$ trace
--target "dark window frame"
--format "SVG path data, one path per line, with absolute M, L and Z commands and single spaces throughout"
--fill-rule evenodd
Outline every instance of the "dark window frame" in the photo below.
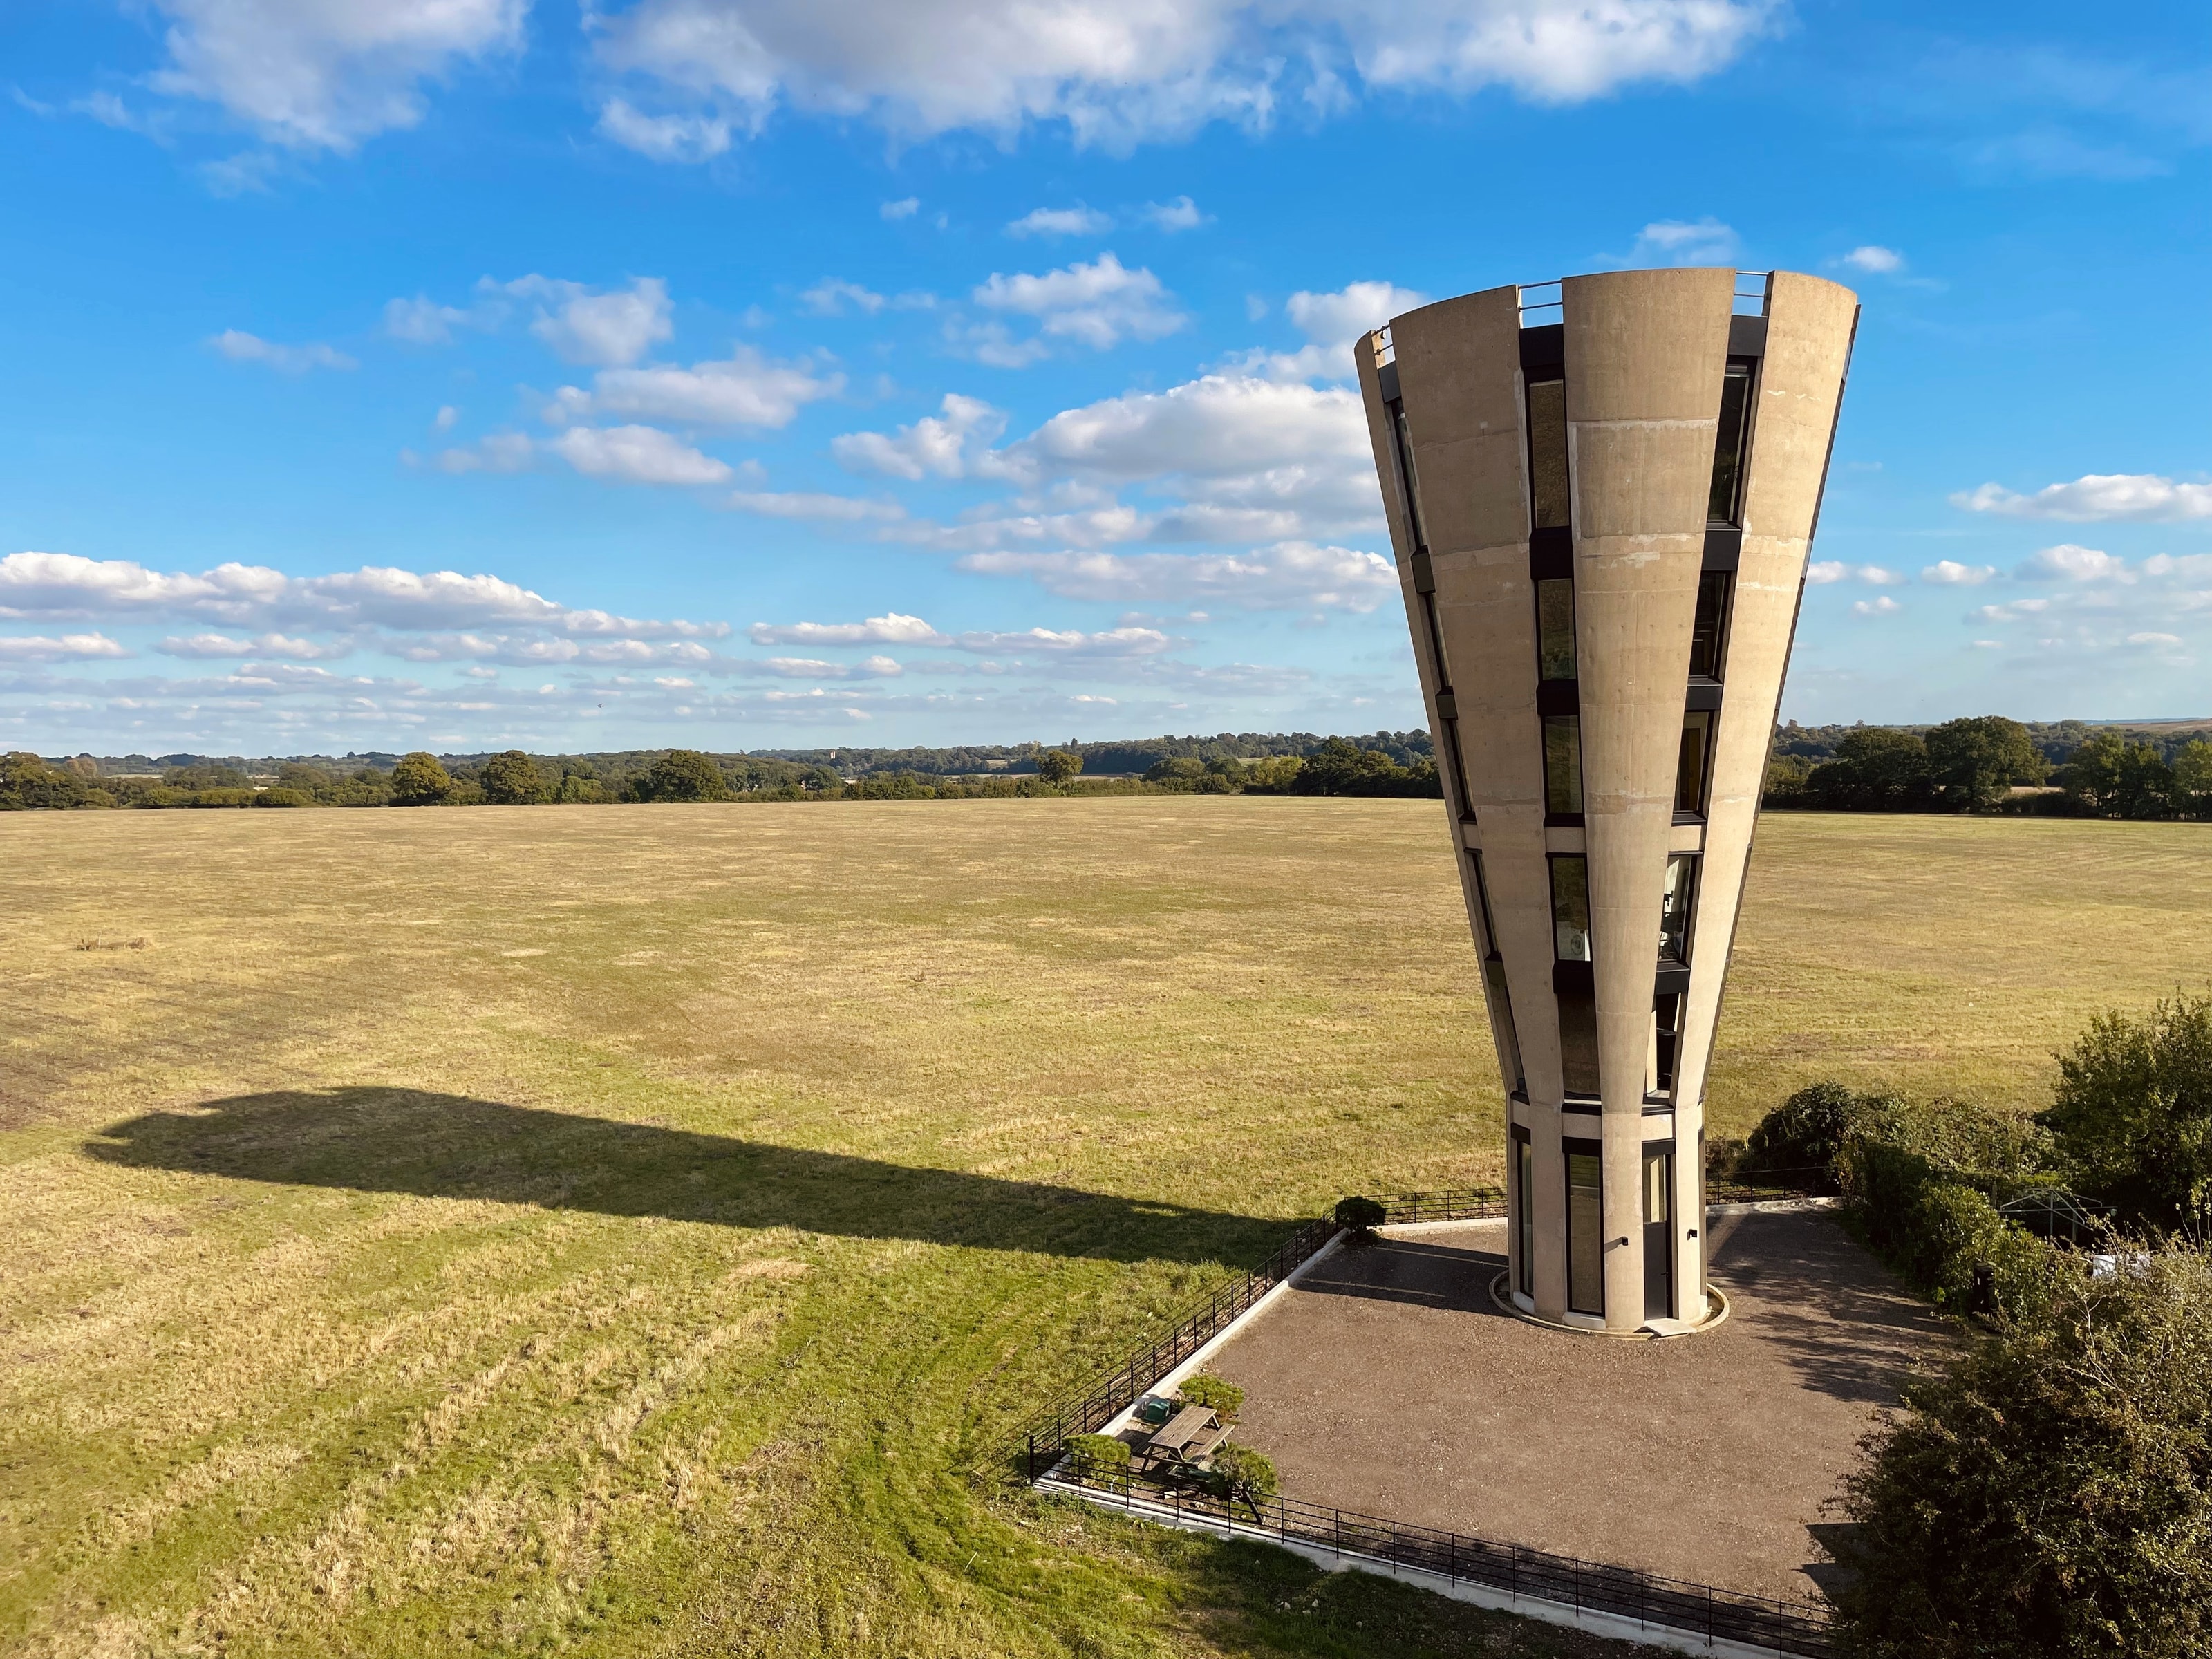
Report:
M 1717 710 L 1686 709 L 1679 749 L 1674 802 L 1674 822 L 1702 821 L 1707 814 L 1711 781 L 1712 746 L 1717 721 Z M 1691 733 L 1694 730 L 1699 733 L 1695 744 L 1696 773 L 1694 785 L 1685 799 L 1684 779 L 1686 764 L 1693 751 Z
M 1726 362 L 1716 431 L 1716 447 L 1709 488 L 1708 526 L 1741 528 L 1745 487 L 1749 468 L 1751 440 L 1761 357 L 1730 354 Z M 1732 386 L 1741 387 L 1734 413 L 1734 455 L 1729 459 L 1725 495 L 1723 500 L 1723 462 L 1730 434 L 1729 392 Z
M 1524 459 L 1528 468 L 1529 524 L 1532 531 L 1572 529 L 1572 483 L 1570 446 L 1567 440 L 1565 374 L 1528 374 L 1523 382 L 1523 426 L 1526 437 Z M 1559 387 L 1558 441 L 1555 459 L 1559 496 L 1556 518 L 1547 518 L 1546 512 L 1553 506 L 1547 492 L 1540 497 L 1538 464 L 1539 432 L 1535 399 L 1539 387 Z M 1547 422 L 1544 429 L 1547 438 L 1551 429 Z M 1547 441 L 1544 449 L 1550 452 L 1552 445 Z
M 1537 577 L 1532 583 L 1535 599 L 1539 684 L 1571 684 L 1578 679 L 1577 641 L 1574 580 L 1571 575 Z M 1550 652 L 1547 644 L 1553 630 L 1547 626 L 1546 605 L 1547 589 L 1556 594 L 1564 589 L 1565 611 L 1565 673 L 1550 672 Z
M 1590 912 L 1587 854 L 1547 854 L 1555 962 L 1593 962 L 1594 953 L 1590 934 Z M 1583 954 L 1575 957 L 1560 953 L 1561 913 L 1559 877 L 1559 865 L 1571 861 L 1582 866 L 1580 884 Z
M 1668 955 L 1665 945 L 1669 936 L 1663 889 L 1662 924 L 1657 960 L 1663 963 L 1674 963 L 1686 968 L 1692 960 L 1697 886 L 1701 875 L 1699 854 L 1683 853 L 1669 853 L 1667 868 L 1670 872 L 1679 866 L 1684 870 L 1678 905 L 1680 950 L 1677 955 Z
M 1701 569 L 1694 610 L 1688 678 L 1693 682 L 1719 684 L 1723 681 L 1732 611 L 1734 571 L 1721 569 Z M 1707 595 L 1717 595 L 1708 610 Z M 1701 638 L 1705 660 L 1700 662 Z
M 1540 714 L 1542 763 L 1544 775 L 1545 824 L 1549 827 L 1576 827 L 1584 823 L 1583 766 L 1578 714 Z M 1556 728 L 1572 732 L 1571 805 L 1555 805 L 1553 758 L 1554 752 L 1553 732 Z M 1571 798 L 1562 790 L 1558 798 Z
M 1563 1177 L 1566 1210 L 1565 1233 L 1566 1246 L 1566 1309 L 1571 1313 L 1604 1317 L 1604 1297 L 1606 1227 L 1603 1212 L 1603 1158 L 1601 1140 L 1565 1138 L 1561 1140 Z M 1577 1158 L 1588 1158 L 1596 1165 L 1597 1218 L 1595 1225 L 1594 1275 L 1597 1293 L 1595 1307 L 1577 1305 L 1576 1298 L 1577 1253 L 1577 1245 L 1575 1165 Z
M 1515 1148 L 1511 1201 L 1514 1215 L 1514 1286 L 1520 1295 L 1533 1297 L 1534 1212 L 1534 1156 L 1531 1132 L 1525 1124 L 1511 1124 L 1510 1135 Z

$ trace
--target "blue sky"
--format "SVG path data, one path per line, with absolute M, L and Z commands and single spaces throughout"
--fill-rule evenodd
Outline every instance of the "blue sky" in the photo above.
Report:
M 1784 712 L 1806 721 L 2201 715 L 2212 628 L 2211 236 L 2212 25 L 2201 4 L 1969 8 L 1677 0 L 647 0 L 580 9 L 563 0 L 18 0 L 0 20 L 9 260 L 0 266 L 0 744 L 52 753 L 868 744 L 1414 726 L 1423 720 L 1345 342 L 1417 299 L 1642 263 L 1789 266 L 1850 282 L 1865 313 Z

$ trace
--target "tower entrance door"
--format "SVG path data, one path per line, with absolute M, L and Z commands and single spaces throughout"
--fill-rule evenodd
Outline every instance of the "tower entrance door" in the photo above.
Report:
M 1643 1178 L 1644 1318 L 1668 1318 L 1674 1316 L 1674 1263 L 1672 1214 L 1673 1151 L 1671 1143 L 1648 1143 L 1643 1150 Z

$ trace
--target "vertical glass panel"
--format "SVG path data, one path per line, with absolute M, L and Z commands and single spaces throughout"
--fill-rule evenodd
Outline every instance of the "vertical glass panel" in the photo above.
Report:
M 1719 413 L 1709 504 L 1709 523 L 1730 526 L 1738 522 L 1751 365 L 1747 362 L 1731 361 L 1726 368 Z
M 1568 1273 L 1568 1309 L 1573 1312 L 1603 1315 L 1603 1237 L 1601 1160 L 1596 1152 L 1570 1150 L 1566 1153 Z
M 1701 574 L 1694 618 L 1689 672 L 1692 677 L 1718 680 L 1721 660 L 1721 642 L 1729 581 L 1729 572 L 1712 571 Z
M 1706 761 L 1712 715 L 1710 710 L 1686 712 L 1679 755 L 1675 811 L 1683 813 L 1703 814 Z
M 1550 858 L 1556 957 L 1560 961 L 1590 961 L 1589 891 L 1586 859 L 1581 855 L 1556 855 Z
M 1391 404 L 1402 493 L 1409 528 L 1417 549 L 1425 549 L 1429 544 L 1419 501 L 1418 479 L 1410 432 L 1402 403 Z
M 1505 1051 L 1506 1066 L 1515 1091 L 1526 1093 L 1526 1082 L 1502 957 L 1494 954 L 1483 964 L 1486 985 L 1500 1030 Z
M 1686 937 L 1689 923 L 1695 860 L 1692 855 L 1678 855 L 1669 859 L 1665 877 L 1658 955 L 1661 960 L 1679 963 L 1686 963 Z
M 1479 850 L 1471 854 L 1479 908 L 1482 927 L 1481 950 L 1486 956 L 1496 955 L 1499 951 L 1482 854 Z
M 1578 716 L 1545 716 L 1543 720 L 1546 809 L 1547 815 L 1577 815 L 1583 811 L 1580 765 Z
M 1431 649 L 1438 689 L 1449 689 L 1453 684 L 1441 629 L 1439 614 L 1433 592 L 1419 595 Z
M 1654 1027 L 1651 1092 L 1668 1095 L 1673 1089 L 1679 1048 L 1681 996 L 1678 994 L 1663 994 L 1655 996 L 1653 1020 Z
M 1559 1030 L 1563 1090 L 1565 1096 L 1595 1099 L 1601 1095 L 1601 1088 L 1595 996 L 1590 989 L 1569 987 L 1556 993 Z
M 1533 1271 L 1534 1172 L 1533 1146 L 1528 1138 L 1518 1137 L 1516 1140 L 1516 1201 L 1517 1229 L 1516 1289 L 1523 1295 L 1533 1295 Z
M 1646 1148 L 1643 1159 L 1644 1183 L 1644 1220 L 1648 1224 L 1666 1223 L 1671 1219 L 1670 1156 L 1665 1149 Z
M 1563 380 L 1534 382 L 1527 388 L 1532 518 L 1536 528 L 1565 527 L 1570 523 L 1567 434 Z
M 1662 1143 L 1647 1146 L 1642 1152 L 1644 1231 L 1644 1315 L 1647 1319 L 1671 1317 L 1673 1311 L 1673 1230 L 1671 1226 L 1672 1146 Z
M 1540 678 L 1546 681 L 1566 681 L 1577 678 L 1574 599 L 1574 586 L 1571 579 L 1544 579 L 1536 582 L 1540 633 Z

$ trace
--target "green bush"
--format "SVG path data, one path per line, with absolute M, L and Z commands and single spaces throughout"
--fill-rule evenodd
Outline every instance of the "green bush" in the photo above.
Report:
M 155 785 L 145 789 L 137 798 L 137 805 L 150 809 L 167 809 L 189 806 L 191 803 L 191 793 L 164 785 Z
M 1218 1495 L 1230 1499 L 1242 1499 L 1254 1505 L 1277 1494 L 1280 1488 L 1278 1472 L 1271 1459 L 1257 1450 L 1237 1444 L 1224 1444 L 1214 1452 L 1210 1462 L 1209 1483 Z
M 2158 1230 L 2212 1231 L 2212 997 L 2181 996 L 2161 1001 L 2140 1020 L 2115 1010 L 2094 1017 L 2070 1050 L 2059 1057 L 2060 1076 L 2053 1104 L 2039 1120 L 2054 1136 L 2062 1163 L 2081 1188 L 2115 1205 L 2125 1221 Z
M 500 805 L 536 805 L 549 799 L 556 787 L 555 781 L 546 775 L 525 751 L 512 750 L 490 756 L 483 766 L 480 784 L 485 802 Z
M 424 751 L 413 751 L 401 757 L 395 765 L 389 780 L 390 799 L 394 805 L 419 806 L 443 804 L 454 790 L 454 781 L 436 757 Z
M 1734 1174 L 1785 1173 L 1811 1190 L 1833 1192 L 1839 1185 L 1851 1144 L 1863 1134 L 1880 1133 L 1894 1121 L 1899 1103 L 1893 1097 L 1882 1094 L 1861 1095 L 1838 1081 L 1824 1080 L 1796 1091 L 1764 1117 L 1751 1133 L 1747 1150 L 1735 1163 Z
M 202 788 L 192 793 L 188 804 L 194 808 L 224 808 L 247 807 L 253 805 L 256 792 L 250 787 L 240 788 Z
M 1090 1477 L 1112 1477 L 1126 1473 L 1132 1461 L 1130 1446 L 1117 1437 L 1090 1433 L 1072 1437 L 1065 1443 L 1075 1473 Z
M 1871 1659 L 2201 1659 L 2212 1647 L 2212 1261 L 2191 1249 L 2142 1257 L 2128 1271 L 2094 1279 L 2078 1261 L 2052 1260 L 2046 1303 L 1976 1343 L 1942 1379 L 1912 1383 L 1900 1411 L 1869 1438 L 1865 1462 L 1845 1482 L 1838 1560 L 1847 1571 L 1835 1595 L 1851 1650 Z
M 647 773 L 632 785 L 635 799 L 645 801 L 668 802 L 715 802 L 726 799 L 730 793 L 724 775 L 714 758 L 698 751 L 673 750 L 657 758 Z
M 1349 1229 L 1358 1234 L 1369 1234 L 1386 1222 L 1388 1212 L 1379 1201 L 1362 1196 L 1350 1196 L 1340 1200 L 1335 1207 L 1334 1218 L 1339 1226 Z
M 1066 750 L 1054 749 L 1044 751 L 1036 757 L 1037 774 L 1045 782 L 1054 787 L 1064 787 L 1082 771 L 1085 763 L 1082 755 Z
M 254 794 L 252 805 L 258 807 L 281 808 L 310 807 L 316 804 L 313 797 L 299 790 L 279 786 L 272 786 Z
M 1224 1420 L 1232 1419 L 1241 1407 L 1245 1397 L 1242 1389 L 1224 1380 L 1200 1374 L 1187 1379 L 1178 1386 L 1178 1395 L 1187 1403 L 1212 1410 Z

